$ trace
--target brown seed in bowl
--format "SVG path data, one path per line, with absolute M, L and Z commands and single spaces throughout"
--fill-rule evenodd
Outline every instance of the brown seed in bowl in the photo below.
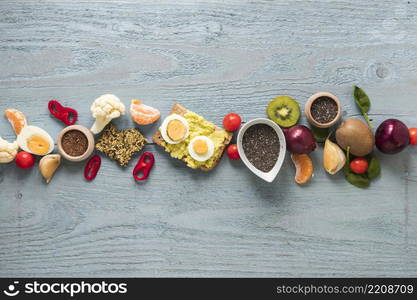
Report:
M 87 138 L 84 133 L 78 130 L 70 130 L 63 135 L 61 142 L 62 147 L 65 152 L 69 155 L 73 157 L 77 157 L 80 156 L 86 152 L 88 148 L 88 142 Z

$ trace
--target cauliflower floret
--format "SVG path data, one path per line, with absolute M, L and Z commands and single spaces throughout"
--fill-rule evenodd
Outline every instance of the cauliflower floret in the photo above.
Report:
M 17 154 L 18 150 L 18 145 L 16 141 L 12 143 L 9 142 L 5 140 L 0 137 L 0 163 L 8 163 L 14 160 Z
M 93 103 L 91 107 L 91 111 L 93 116 L 96 120 L 91 129 L 94 134 L 100 133 L 104 128 L 111 120 L 119 117 L 125 114 L 125 107 L 124 105 L 117 96 L 110 94 L 105 94 L 96 99 Z

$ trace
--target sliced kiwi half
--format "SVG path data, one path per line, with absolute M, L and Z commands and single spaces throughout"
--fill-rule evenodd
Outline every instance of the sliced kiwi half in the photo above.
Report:
M 292 98 L 288 96 L 280 96 L 271 100 L 267 107 L 267 114 L 270 119 L 282 127 L 290 127 L 296 124 L 300 117 L 300 108 L 298 103 Z

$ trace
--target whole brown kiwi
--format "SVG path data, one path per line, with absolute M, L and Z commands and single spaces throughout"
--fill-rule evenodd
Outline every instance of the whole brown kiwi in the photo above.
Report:
M 360 120 L 354 118 L 350 118 L 343 121 L 336 131 L 336 139 L 339 146 L 346 150 L 350 146 L 350 153 L 356 156 L 364 156 L 372 152 L 375 144 L 375 139 L 373 134 L 371 130 L 366 123 Z

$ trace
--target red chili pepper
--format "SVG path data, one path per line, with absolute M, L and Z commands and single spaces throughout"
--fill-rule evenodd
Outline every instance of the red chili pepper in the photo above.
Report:
M 133 177 L 138 181 L 142 181 L 148 178 L 150 172 L 154 164 L 155 160 L 154 156 L 153 154 L 149 152 L 145 152 L 140 158 L 138 162 L 133 171 Z M 143 175 L 140 178 L 138 175 L 141 171 Z
M 78 118 L 78 114 L 77 111 L 71 108 L 62 106 L 58 101 L 54 100 L 50 100 L 48 104 L 48 108 L 51 114 L 58 119 L 68 126 L 73 125 L 75 124 Z
M 101 159 L 99 155 L 93 155 L 86 165 L 84 172 L 84 176 L 86 180 L 90 181 L 94 179 L 95 179 L 96 176 L 100 168 L 101 164 Z

